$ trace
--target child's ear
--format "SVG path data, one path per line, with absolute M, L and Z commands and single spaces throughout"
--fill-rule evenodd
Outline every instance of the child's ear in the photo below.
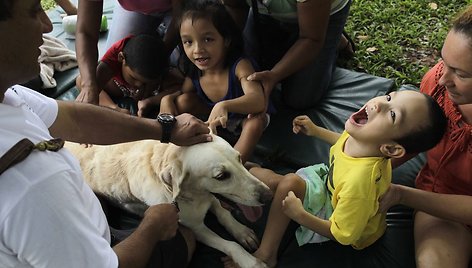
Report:
M 382 144 L 380 148 L 380 150 L 386 157 L 393 158 L 400 158 L 404 156 L 406 152 L 405 148 L 403 146 L 396 143 L 392 144 Z
M 119 52 L 118 55 L 118 61 L 121 63 L 125 61 L 124 53 L 123 52 Z

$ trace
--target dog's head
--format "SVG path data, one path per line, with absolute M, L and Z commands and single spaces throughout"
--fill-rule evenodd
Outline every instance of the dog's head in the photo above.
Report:
M 161 174 L 161 176 L 167 183 L 172 185 L 173 198 L 191 199 L 197 195 L 207 195 L 211 193 L 219 194 L 231 200 L 245 205 L 254 206 L 260 205 L 270 200 L 272 196 L 270 189 L 263 183 L 247 171 L 241 162 L 239 153 L 228 143 L 220 137 L 213 135 L 213 141 L 194 145 L 187 147 L 181 147 L 176 149 L 175 158 L 169 164 Z

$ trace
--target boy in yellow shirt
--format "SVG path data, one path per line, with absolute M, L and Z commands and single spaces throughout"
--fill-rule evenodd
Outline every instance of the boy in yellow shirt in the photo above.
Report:
M 254 175 L 264 181 L 279 182 L 276 188 L 267 223 L 260 246 L 253 255 L 265 262 L 270 267 L 275 267 L 277 262 L 277 253 L 280 242 L 291 219 L 301 225 L 295 233 L 300 246 L 306 243 L 319 243 L 331 239 L 345 245 L 350 245 L 356 249 L 361 249 L 370 245 L 383 235 L 386 228 L 385 214 L 378 214 L 378 199 L 389 187 L 391 180 L 391 158 L 398 158 L 407 153 L 418 153 L 432 148 L 441 138 L 446 126 L 446 118 L 439 106 L 432 98 L 417 91 L 404 90 L 373 98 L 347 120 L 343 134 L 336 133 L 315 125 L 307 116 L 298 116 L 293 121 L 293 132 L 317 137 L 333 145 L 330 150 L 329 167 L 324 164 L 320 164 L 300 169 L 295 174 L 279 175 L 268 169 L 255 167 L 250 170 Z M 232 264 L 231 260 L 225 260 L 225 266 L 229 268 Z

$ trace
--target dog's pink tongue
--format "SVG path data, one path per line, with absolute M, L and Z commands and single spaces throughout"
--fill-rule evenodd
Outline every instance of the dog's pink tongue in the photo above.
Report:
M 258 206 L 248 206 L 240 204 L 236 204 L 241 211 L 244 215 L 247 220 L 251 222 L 256 222 L 262 215 L 262 211 L 263 213 L 262 207 Z

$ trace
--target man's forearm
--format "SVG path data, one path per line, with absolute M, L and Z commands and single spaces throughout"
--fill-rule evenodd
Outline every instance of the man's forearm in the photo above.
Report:
M 161 125 L 152 119 L 138 118 L 106 108 L 94 105 L 82 103 L 58 101 L 59 107 L 58 117 L 50 129 L 52 135 L 63 138 L 70 141 L 82 143 L 99 144 L 103 145 L 119 143 L 143 139 L 160 139 L 161 135 Z

